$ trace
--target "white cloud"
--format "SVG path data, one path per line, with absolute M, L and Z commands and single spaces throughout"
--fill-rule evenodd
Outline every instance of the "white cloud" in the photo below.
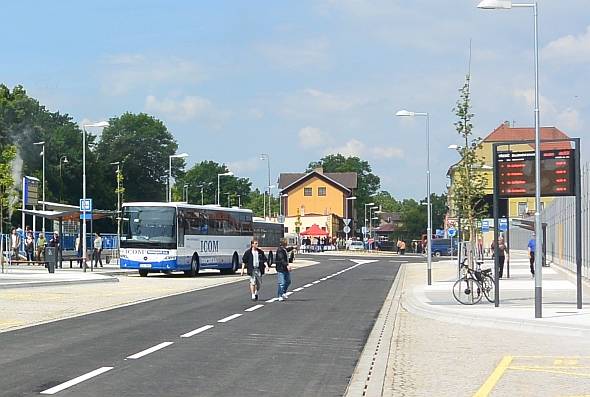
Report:
M 362 142 L 355 139 L 352 139 L 347 142 L 345 146 L 328 148 L 322 151 L 325 155 L 338 153 L 344 156 L 355 156 L 361 158 L 394 158 L 392 157 L 404 158 L 405 155 L 403 150 L 401 149 L 390 147 L 386 148 L 378 147 L 369 148 Z
M 139 87 L 155 87 L 167 84 L 180 83 L 184 86 L 191 83 L 198 83 L 207 80 L 209 76 L 201 65 L 195 62 L 163 56 L 148 57 L 141 54 L 122 54 L 118 55 L 103 55 L 103 67 L 106 71 L 101 89 L 101 93 L 112 96 L 119 96 L 130 92 Z
M 398 148 L 390 147 L 386 148 L 378 147 L 374 147 L 372 150 L 376 158 L 394 158 L 392 157 L 404 158 L 405 154 L 403 150 Z
M 159 100 L 154 95 L 148 95 L 145 100 L 144 109 L 148 112 L 164 115 L 174 121 L 178 121 L 182 122 L 194 119 L 214 119 L 222 121 L 230 116 L 229 111 L 218 111 L 210 101 L 204 98 L 196 96 L 187 96 L 182 100 L 167 99 Z
M 577 36 L 569 35 L 560 38 L 551 42 L 540 52 L 540 56 L 545 59 L 552 59 L 560 63 L 577 64 L 586 64 L 590 62 L 590 26 L 588 26 L 585 34 L 581 34 Z
M 580 117 L 579 112 L 572 108 L 568 108 L 557 116 L 558 124 L 558 128 L 565 131 L 582 131 L 584 124 Z
M 321 131 L 317 128 L 307 126 L 299 131 L 298 135 L 300 139 L 299 142 L 299 146 L 305 149 L 316 147 L 321 145 L 323 141 L 323 135 Z
M 260 157 L 256 157 L 252 158 L 246 160 L 234 162 L 230 162 L 226 164 L 229 170 L 239 177 L 239 175 L 248 175 L 260 169 L 261 165 L 266 169 L 267 162 L 265 160 L 264 162 L 260 160 Z
M 308 119 L 311 117 L 320 118 L 324 118 L 327 112 L 332 112 L 340 113 L 349 112 L 360 106 L 367 104 L 370 100 L 362 97 L 358 97 L 326 93 L 316 89 L 308 88 L 288 95 L 284 93 L 282 107 L 280 111 L 286 117 L 298 119 Z
M 297 47 L 291 47 L 279 44 L 260 44 L 256 46 L 257 51 L 262 55 L 269 59 L 276 65 L 283 69 L 298 69 L 307 67 L 311 65 L 325 65 L 331 63 L 331 57 L 328 52 L 329 42 L 328 38 L 321 38 L 306 40 Z
M 553 114 L 557 113 L 557 109 L 549 99 L 541 95 L 540 94 L 539 99 L 540 112 L 543 114 L 548 113 Z M 515 90 L 513 95 L 517 98 L 524 98 L 529 105 L 534 105 L 535 99 L 535 93 L 534 89 L 528 89 L 524 90 Z

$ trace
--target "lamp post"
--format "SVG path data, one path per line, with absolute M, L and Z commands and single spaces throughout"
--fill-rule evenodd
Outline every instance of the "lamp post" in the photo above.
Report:
M 116 165 L 117 167 L 116 173 L 117 185 L 117 245 L 118 251 L 119 253 L 118 258 L 120 258 L 120 250 L 119 252 L 120 244 L 120 234 L 121 212 L 121 200 L 120 177 L 120 163 L 118 160 L 117 162 L 113 162 L 109 164 L 112 165 Z
M 260 160 L 264 160 L 265 158 L 267 159 L 268 171 L 268 186 L 272 185 L 271 184 L 271 173 L 270 158 L 268 154 L 262 153 L 264 154 L 261 154 Z M 265 205 L 264 203 L 263 208 L 263 217 L 266 217 L 266 210 L 264 209 Z M 269 219 L 270 217 L 270 190 L 269 192 Z
M 172 177 L 171 172 L 172 158 L 183 158 L 188 156 L 188 154 L 186 153 L 183 153 L 179 154 L 174 154 L 169 156 L 169 171 L 168 176 L 169 174 L 168 181 L 168 202 L 172 202 L 171 193 L 172 188 L 171 183 L 171 179 Z
M 196 185 L 198 186 L 196 187 L 201 189 L 201 205 L 204 205 L 204 198 L 203 194 L 204 186 L 203 184 L 199 185 Z
M 231 206 L 230 200 L 231 192 L 227 192 L 223 194 L 227 195 L 227 200 L 228 204 L 227 207 L 230 208 Z
M 484 0 L 479 3 L 477 7 L 481 9 L 510 9 L 513 7 L 529 7 L 533 8 L 534 24 L 534 66 L 535 88 L 535 103 L 534 116 L 535 138 L 535 148 L 534 152 L 535 164 L 535 205 L 534 224 L 535 238 L 537 242 L 541 239 L 542 233 L 542 229 L 540 219 L 541 193 L 540 166 L 540 122 L 539 99 L 538 52 L 538 14 L 537 3 L 514 4 L 510 1 L 502 0 Z M 541 248 L 539 243 L 534 255 L 535 265 L 535 318 L 542 318 L 542 279 Z
M 69 162 L 67 156 L 66 157 L 65 155 L 60 157 L 60 179 L 62 176 L 62 163 L 65 164 L 67 164 Z
M 372 203 L 366 203 L 365 205 L 365 209 L 364 213 L 365 217 L 364 222 L 364 230 L 365 228 L 363 235 L 364 235 L 364 239 L 367 239 L 367 207 L 369 206 L 373 206 L 374 204 L 374 202 L 370 202 Z
M 354 196 L 350 197 L 347 197 L 346 200 L 346 219 L 348 219 L 350 220 L 349 215 L 348 207 L 349 208 L 348 200 L 356 200 L 356 197 Z M 350 228 L 350 222 L 346 225 L 345 226 Z M 346 240 L 348 240 L 348 231 L 346 234 Z
M 242 195 L 238 194 L 236 196 L 238 199 L 238 208 L 241 208 L 241 196 Z
M 42 142 L 35 142 L 34 145 L 40 145 L 42 146 L 42 150 L 40 154 L 43 158 L 42 163 L 42 200 L 43 198 L 42 210 L 45 211 L 45 141 L 40 141 Z M 45 218 L 43 218 L 43 224 L 42 231 L 45 232 Z M 23 207 L 24 209 L 24 205 L 23 203 Z M 24 223 L 23 226 L 24 228 Z
M 188 204 L 188 190 L 190 185 L 189 184 L 185 184 L 183 187 L 183 197 L 184 201 Z
M 232 176 L 234 175 L 233 172 L 229 171 L 230 172 L 222 173 L 218 173 L 218 186 L 217 201 L 217 205 L 220 205 L 220 177 L 223 176 Z
M 432 226 L 432 217 L 430 199 L 431 192 L 430 191 L 430 172 L 429 149 L 429 116 L 427 112 L 412 112 L 405 110 L 401 110 L 396 113 L 396 116 L 407 117 L 422 116 L 426 117 L 426 139 L 427 161 L 427 281 L 430 286 L 432 282 L 431 271 L 432 266 L 431 255 Z
M 87 253 L 86 234 L 87 230 L 86 223 L 87 223 L 86 216 L 87 201 L 86 194 L 86 133 L 86 127 L 105 127 L 109 125 L 109 121 L 103 121 L 91 124 L 83 125 L 83 192 L 82 205 L 83 221 L 82 228 L 83 226 L 82 234 L 83 254 L 83 267 L 85 273 L 86 271 L 86 251 Z
M 266 187 L 268 190 L 268 210 L 269 220 L 270 220 L 272 215 L 271 212 L 271 189 L 276 187 L 274 186 L 276 185 L 270 185 Z

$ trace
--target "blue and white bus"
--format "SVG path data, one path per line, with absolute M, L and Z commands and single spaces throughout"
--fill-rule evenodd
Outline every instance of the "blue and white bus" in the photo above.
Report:
M 241 265 L 240 261 L 244 252 L 249 248 L 253 233 L 252 211 L 248 209 L 228 208 L 212 205 L 194 205 L 178 202 L 165 203 L 157 202 L 132 202 L 123 204 L 122 213 L 120 251 L 120 269 L 137 269 L 142 277 L 152 272 L 184 271 L 185 275 L 194 276 L 202 269 L 218 269 L 223 274 L 234 274 Z

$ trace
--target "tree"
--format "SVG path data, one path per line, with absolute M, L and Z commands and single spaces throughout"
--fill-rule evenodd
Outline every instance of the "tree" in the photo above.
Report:
M 110 118 L 108 127 L 104 128 L 101 138 L 96 147 L 95 153 L 98 161 L 106 168 L 111 163 L 125 160 L 124 167 L 126 177 L 125 196 L 126 201 L 166 201 L 167 195 L 167 185 L 170 156 L 176 153 L 178 146 L 172 135 L 161 121 L 144 113 L 137 114 L 125 113 L 123 116 Z M 183 158 L 172 158 L 172 177 L 177 178 L 183 176 L 182 170 L 185 164 Z M 118 202 L 115 193 L 116 187 L 116 178 L 108 178 L 107 182 L 110 204 Z
M 372 173 L 372 169 L 368 162 L 354 156 L 345 157 L 340 153 L 335 155 L 329 155 L 315 162 L 310 163 L 306 172 L 310 172 L 319 167 L 323 167 L 323 172 L 327 173 L 340 172 L 357 172 L 357 188 L 353 193 L 356 198 L 355 205 L 358 213 L 363 213 L 365 204 L 369 203 L 380 187 L 380 178 Z
M 482 139 L 478 137 L 474 138 L 472 132 L 473 126 L 471 122 L 474 115 L 470 112 L 470 76 L 466 75 L 466 84 L 458 91 L 462 94 L 457 102 L 457 107 L 453 109 L 459 120 L 454 124 L 458 133 L 464 140 L 463 146 L 458 149 L 461 157 L 460 162 L 456 165 L 454 183 L 452 191 L 451 201 L 454 210 L 459 212 L 462 219 L 466 220 L 466 225 L 461 227 L 471 243 L 470 251 L 474 252 L 478 231 L 478 223 L 483 217 L 487 210 L 484 200 L 485 195 L 486 175 L 480 171 L 484 164 L 484 160 L 478 157 L 477 152 L 482 146 Z
M 387 212 L 400 212 L 401 208 L 401 203 L 397 201 L 394 197 L 392 197 L 390 193 L 386 191 L 381 191 L 374 196 L 373 197 L 373 202 L 380 207 L 382 211 Z

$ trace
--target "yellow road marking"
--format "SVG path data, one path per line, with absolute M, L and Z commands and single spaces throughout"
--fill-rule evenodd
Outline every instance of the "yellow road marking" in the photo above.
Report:
M 480 388 L 474 395 L 473 397 L 487 397 L 493 389 L 502 376 L 506 371 L 513 360 L 515 356 L 505 356 L 500 363 Z
M 578 360 L 569 360 L 557 359 L 555 360 L 554 361 L 554 365 L 576 365 L 578 364 Z
M 546 369 L 547 367 L 531 367 L 517 366 L 513 366 L 515 367 L 511 367 L 508 369 L 515 370 L 534 372 L 542 372 L 558 374 L 569 375 L 581 376 L 586 377 L 590 377 L 590 373 L 583 373 L 571 372 L 561 371 Z

